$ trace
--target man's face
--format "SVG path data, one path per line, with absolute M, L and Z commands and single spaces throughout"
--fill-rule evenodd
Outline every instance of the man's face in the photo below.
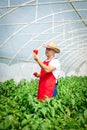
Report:
M 49 48 L 46 48 L 45 53 L 47 57 L 49 57 L 54 56 L 55 52 L 55 51 Z

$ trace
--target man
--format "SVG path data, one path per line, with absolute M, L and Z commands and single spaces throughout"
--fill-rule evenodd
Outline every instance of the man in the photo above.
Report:
M 60 62 L 59 60 L 55 58 L 55 54 L 58 53 L 60 53 L 60 50 L 58 48 L 56 43 L 54 42 L 49 42 L 48 44 L 44 46 L 46 48 L 45 53 L 47 57 L 47 58 L 43 63 L 41 60 L 35 53 L 33 53 L 34 59 L 38 64 L 41 68 L 41 72 L 39 73 L 35 72 L 34 75 L 35 77 L 39 77 L 40 78 L 39 81 L 38 91 L 37 98 L 39 100 L 44 100 L 47 98 L 45 97 L 52 98 L 54 96 L 56 96 L 57 92 L 56 86 L 57 88 L 57 82 L 60 71 Z

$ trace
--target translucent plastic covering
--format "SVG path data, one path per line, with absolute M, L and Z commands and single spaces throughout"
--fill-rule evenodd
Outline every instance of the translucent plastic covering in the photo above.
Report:
M 33 72 L 38 70 L 39 72 L 39 67 L 33 59 L 33 55 L 32 50 L 36 48 L 39 50 L 39 56 L 43 61 L 45 58 L 45 52 L 44 54 L 45 49 L 42 46 L 50 41 L 56 41 L 61 51 L 61 53 L 55 56 L 59 58 L 59 59 L 61 63 L 61 75 L 59 76 L 80 75 L 87 75 L 87 0 L 18 0 L 0 0 L 0 81 L 4 81 L 8 79 L 13 78 L 18 82 L 21 78 L 25 78 L 29 80 L 33 78 L 34 78 L 32 74 Z

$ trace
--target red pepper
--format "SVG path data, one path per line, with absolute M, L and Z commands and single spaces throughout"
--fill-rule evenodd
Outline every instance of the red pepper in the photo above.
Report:
M 32 74 L 36 77 L 37 76 L 37 72 L 35 72 Z
M 36 49 L 34 49 L 33 52 L 37 55 L 38 54 L 38 50 Z

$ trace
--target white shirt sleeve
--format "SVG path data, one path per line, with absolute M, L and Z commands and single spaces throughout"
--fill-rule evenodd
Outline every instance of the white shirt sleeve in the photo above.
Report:
M 58 79 L 58 78 L 60 74 L 60 61 L 57 59 L 52 59 L 49 64 L 50 65 L 55 67 L 56 69 L 52 72 L 55 78 Z

